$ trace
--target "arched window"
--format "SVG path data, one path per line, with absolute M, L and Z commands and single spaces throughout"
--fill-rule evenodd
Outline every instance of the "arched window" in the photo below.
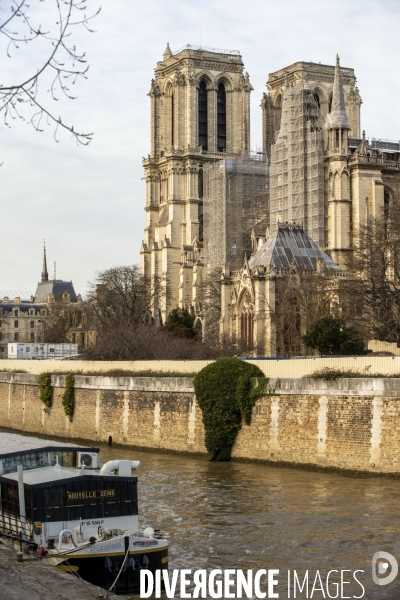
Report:
M 331 94 L 329 98 L 328 107 L 328 112 L 330 113 L 332 110 L 332 101 L 333 95 Z
M 349 199 L 350 197 L 349 181 L 349 177 L 347 173 L 343 172 L 341 176 L 341 198 L 344 199 Z
M 277 131 L 280 129 L 281 123 L 282 101 L 282 96 L 279 94 L 276 100 L 275 105 L 275 130 Z
M 217 148 L 220 153 L 226 151 L 226 94 L 224 84 L 220 83 L 218 87 L 217 100 Z
M 174 146 L 175 141 L 174 120 L 174 94 L 171 94 L 171 146 Z
M 199 168 L 198 179 L 198 195 L 201 200 L 203 197 L 203 171 L 202 167 Z
M 198 145 L 204 150 L 208 150 L 208 115 L 207 96 L 207 92 L 206 83 L 203 81 L 201 81 L 199 86 L 198 95 Z
M 383 211 L 384 209 L 384 215 L 383 213 L 384 219 L 385 229 L 386 229 L 389 223 L 390 215 L 390 210 L 391 198 L 390 191 L 386 188 L 384 188 L 384 206 Z
M 320 99 L 319 95 L 315 92 L 313 92 L 313 97 L 318 106 L 319 109 L 320 107 Z

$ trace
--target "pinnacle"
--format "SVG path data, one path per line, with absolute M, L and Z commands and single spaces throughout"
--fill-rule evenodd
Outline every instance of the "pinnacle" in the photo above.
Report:
M 165 50 L 163 54 L 163 59 L 164 61 L 171 57 L 172 56 L 172 52 L 169 46 L 169 42 L 167 42 L 167 45 Z

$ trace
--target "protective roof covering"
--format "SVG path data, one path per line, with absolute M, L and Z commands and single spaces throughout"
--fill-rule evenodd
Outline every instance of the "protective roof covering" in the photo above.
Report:
M 32 295 L 33 296 L 34 295 L 32 291 L 21 290 L 17 290 L 13 289 L 15 290 L 0 290 L 0 299 L 3 299 L 4 297 L 8 297 L 10 302 L 14 300 L 14 298 L 19 297 L 21 301 L 25 301 L 29 302 Z
M 370 144 L 372 148 L 380 149 L 382 151 L 388 153 L 395 153 L 400 152 L 400 144 L 399 142 L 395 142 L 384 140 L 380 140 L 372 139 Z
M 293 265 L 300 269 L 316 269 L 317 264 L 317 260 L 323 260 L 327 269 L 340 269 L 329 255 L 324 252 L 299 226 L 288 224 L 284 225 L 279 225 L 277 229 L 264 243 L 249 260 L 249 266 L 251 269 L 259 266 L 281 268 L 288 268 Z

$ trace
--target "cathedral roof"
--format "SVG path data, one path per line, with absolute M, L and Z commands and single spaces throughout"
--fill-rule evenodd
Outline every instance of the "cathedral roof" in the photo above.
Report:
M 250 269 L 254 268 L 258 266 L 281 268 L 288 268 L 294 265 L 299 269 L 316 269 L 318 260 L 323 260 L 327 269 L 337 269 L 339 268 L 329 255 L 324 252 L 299 226 L 288 224 L 281 224 L 274 233 L 270 235 L 264 243 L 249 260 L 249 265 Z

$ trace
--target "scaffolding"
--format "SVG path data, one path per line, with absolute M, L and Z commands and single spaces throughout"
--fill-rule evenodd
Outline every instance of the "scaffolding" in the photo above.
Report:
M 325 247 L 324 218 L 324 173 L 322 119 L 316 97 L 307 83 L 302 80 L 290 87 L 286 83 L 282 105 L 281 127 L 276 142 L 271 148 L 270 189 L 270 216 L 271 232 L 280 223 L 294 223 L 302 226 L 308 235 L 321 247 Z
M 211 269 L 219 268 L 226 263 L 232 270 L 242 267 L 244 254 L 251 254 L 251 230 L 259 221 L 268 221 L 268 163 L 266 154 L 261 152 L 255 153 L 244 153 L 234 158 L 229 158 L 204 165 L 204 245 L 207 265 Z

